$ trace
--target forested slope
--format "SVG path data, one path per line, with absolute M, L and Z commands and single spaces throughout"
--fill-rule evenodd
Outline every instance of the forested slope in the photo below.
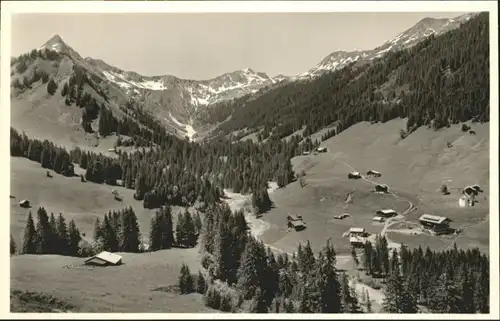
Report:
M 428 125 L 438 129 L 453 123 L 470 121 L 489 122 L 489 20 L 488 13 L 481 13 L 463 24 L 461 27 L 436 37 L 432 36 L 409 49 L 391 53 L 370 63 L 354 63 L 342 70 L 325 75 L 315 80 L 305 83 L 297 82 L 284 85 L 253 100 L 240 100 L 233 103 L 245 103 L 244 108 L 234 108 L 231 117 L 217 128 L 225 134 L 246 128 L 251 129 L 263 128 L 262 139 L 273 133 L 276 137 L 283 137 L 305 127 L 303 135 L 307 136 L 325 127 L 335 123 L 339 125 L 338 129 L 343 130 L 360 121 L 383 122 L 399 117 L 408 119 L 406 130 L 410 132 L 420 126 Z M 223 106 L 221 113 L 227 117 L 228 106 Z

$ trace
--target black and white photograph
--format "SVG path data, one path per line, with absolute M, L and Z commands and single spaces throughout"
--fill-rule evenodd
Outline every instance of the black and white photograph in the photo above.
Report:
M 282 314 L 281 319 L 297 314 L 357 314 L 361 319 L 402 314 L 435 316 L 466 314 L 465 318 L 498 318 L 498 3 L 489 1 L 384 1 L 260 2 L 122 1 L 2 1 L 1 66 L 2 191 L 5 205 L 4 244 L 10 238 L 10 254 L 4 253 L 5 312 L 11 318 L 26 318 L 28 314 L 109 316 L 121 313 L 164 314 L 166 318 L 229 317 L 257 318 L 256 313 Z

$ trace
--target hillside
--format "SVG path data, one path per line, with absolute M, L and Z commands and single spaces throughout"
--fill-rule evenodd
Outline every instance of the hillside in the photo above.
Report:
M 383 122 L 396 118 L 408 118 L 408 123 L 401 128 L 406 132 L 410 132 L 423 125 L 431 126 L 437 129 L 469 120 L 483 122 L 489 120 L 489 48 L 488 13 L 483 13 L 470 19 L 458 28 L 437 36 L 431 36 L 408 49 L 389 53 L 381 58 L 368 63 L 352 62 L 351 67 L 323 75 L 308 82 L 298 82 L 290 83 L 270 91 L 254 99 L 236 102 L 231 106 L 223 108 L 220 113 L 226 117 L 228 108 L 232 111 L 229 118 L 218 127 L 216 133 L 224 135 L 243 130 L 250 132 L 261 131 L 260 140 L 266 139 L 270 134 L 280 139 L 303 129 L 302 135 L 306 137 L 326 127 L 336 128 L 337 133 L 361 121 Z M 332 130 L 328 136 L 336 134 Z M 468 44 L 461 46 L 456 43 Z
M 337 71 L 354 63 L 361 65 L 369 64 L 394 51 L 412 47 L 432 35 L 439 35 L 459 27 L 461 23 L 470 19 L 475 14 L 468 14 L 452 19 L 425 19 L 375 49 L 361 52 L 335 52 L 327 56 L 317 65 L 304 73 L 292 77 L 280 75 L 271 77 L 264 73 L 255 71 L 250 68 L 229 72 L 208 80 L 195 80 L 183 79 L 170 75 L 144 76 L 132 71 L 126 71 L 93 57 L 84 58 L 56 34 L 39 48 L 12 60 L 12 123 L 15 128 L 32 136 L 51 140 L 61 144 L 105 152 L 108 148 L 102 146 L 98 136 L 87 132 L 98 131 L 100 116 L 98 110 L 102 107 L 111 110 L 114 116 L 120 119 L 126 116 L 153 131 L 157 131 L 157 124 L 151 129 L 151 123 L 157 123 L 165 127 L 166 132 L 183 138 L 187 136 L 191 140 L 205 137 L 220 123 L 232 115 L 236 106 L 249 103 L 264 94 L 275 91 L 282 92 L 294 84 L 315 79 L 328 72 Z M 76 77 L 72 84 L 77 86 L 74 93 L 62 89 Z M 55 92 L 47 95 L 48 80 L 55 83 L 50 85 Z M 89 99 L 95 99 L 97 106 L 85 107 Z M 80 103 L 80 95 L 91 97 Z M 111 143 L 106 145 L 112 145 L 117 139 L 111 139 Z M 131 132 L 120 134 L 134 136 Z M 234 118 L 238 121 L 239 117 L 237 112 Z M 142 117 L 135 117 L 139 112 Z
M 65 133 L 72 138 L 61 143 L 83 147 L 93 144 L 86 142 L 96 137 L 89 137 L 86 132 L 98 131 L 99 108 L 107 108 L 119 119 L 128 116 L 134 120 L 137 113 L 142 114 L 142 118 L 137 119 L 139 124 L 153 130 L 150 126 L 150 122 L 159 122 L 164 126 L 168 133 L 193 139 L 196 132 L 192 126 L 191 118 L 199 107 L 257 92 L 262 87 L 278 83 L 284 80 L 283 76 L 272 78 L 264 73 L 256 72 L 249 68 L 228 73 L 212 79 L 200 81 L 180 79 L 171 75 L 148 77 L 114 67 L 101 60 L 89 57 L 83 58 L 56 34 L 41 47 L 11 60 L 12 118 L 12 123 L 15 128 L 42 139 L 55 139 L 54 132 Z M 82 123 L 91 123 L 89 127 Z M 51 114 L 50 118 L 45 116 Z
M 293 249 L 299 241 L 310 240 L 314 249 L 318 249 L 328 238 L 332 239 L 338 252 L 347 254 L 350 249 L 349 241 L 341 235 L 351 227 L 358 226 L 366 228 L 370 233 L 379 233 L 384 226 L 371 221 L 378 209 L 391 208 L 401 213 L 407 209 L 410 201 L 417 209 L 405 215 L 404 221 L 418 225 L 417 218 L 426 213 L 449 217 L 454 228 L 463 228 L 464 232 L 457 237 L 434 237 L 427 235 L 410 236 L 393 231 L 389 233 L 389 239 L 414 247 L 423 244 L 437 250 L 446 248 L 455 240 L 459 247 L 470 248 L 478 247 L 487 253 L 489 246 L 489 200 L 492 196 L 489 192 L 489 124 L 477 124 L 473 128 L 477 135 L 461 132 L 461 126 L 455 125 L 439 131 L 422 127 L 402 141 L 399 135 L 400 126 L 404 126 L 405 120 L 392 120 L 382 124 L 358 123 L 336 136 L 328 139 L 321 144 L 329 150 L 324 154 L 297 156 L 291 160 L 295 172 L 305 171 L 307 184 L 303 189 L 297 181 L 273 192 L 271 198 L 276 207 L 262 217 L 271 227 L 261 236 L 266 243 L 282 249 Z M 358 171 L 364 174 L 370 169 L 382 172 L 382 177 L 371 179 L 377 183 L 388 185 L 390 191 L 398 196 L 372 194 L 373 184 L 362 180 L 347 180 L 347 174 L 352 171 Z M 464 186 L 479 184 L 484 191 L 474 207 L 458 208 L 458 199 Z M 285 229 L 286 215 L 300 213 L 309 225 L 305 231 L 297 233 L 287 233 Z M 334 221 L 333 216 L 343 212 L 351 213 L 352 218 Z M 353 204 L 344 204 L 345 194 L 354 190 Z M 445 183 L 451 195 L 441 195 L 440 188 Z

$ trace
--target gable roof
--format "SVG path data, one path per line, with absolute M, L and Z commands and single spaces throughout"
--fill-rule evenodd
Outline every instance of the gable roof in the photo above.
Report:
M 396 213 L 396 211 L 392 209 L 383 209 L 376 212 L 378 213 L 389 214 Z
M 373 170 L 369 170 L 368 173 L 371 173 L 380 174 L 380 172 Z
M 364 233 L 365 231 L 365 229 L 363 228 L 356 227 L 352 227 L 349 229 L 349 233 Z
M 429 214 L 423 214 L 419 219 L 419 221 L 422 221 L 437 224 L 441 224 L 447 221 L 451 221 L 446 217 L 442 217 Z
M 304 223 L 300 220 L 296 220 L 298 221 L 290 221 L 290 222 L 294 227 L 303 226 L 304 226 Z
M 358 171 L 354 172 L 349 173 L 353 175 L 360 176 L 361 175 L 360 172 L 356 172 Z
M 110 252 L 104 251 L 84 261 L 87 262 L 95 258 L 101 259 L 102 260 L 113 264 L 117 264 L 122 258 L 121 256 Z

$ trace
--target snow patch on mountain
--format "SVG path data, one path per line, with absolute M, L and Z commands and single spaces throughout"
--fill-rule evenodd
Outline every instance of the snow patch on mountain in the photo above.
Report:
M 175 118 L 170 112 L 169 115 L 169 116 L 174 123 L 179 126 L 184 128 L 185 129 L 184 131 L 185 135 L 189 138 L 190 141 L 193 141 L 194 136 L 198 133 L 196 131 L 191 124 L 186 124 L 182 123 Z
M 380 46 L 372 50 L 366 50 L 361 52 L 357 51 L 350 52 L 338 51 L 331 54 L 324 59 L 317 65 L 306 72 L 302 73 L 290 79 L 304 80 L 311 79 L 319 76 L 326 72 L 338 70 L 344 68 L 349 64 L 356 61 L 368 61 L 382 57 L 389 52 L 408 48 L 420 42 L 431 35 L 439 35 L 456 28 L 478 13 L 469 13 L 450 19 L 444 19 L 424 18 L 412 27 L 394 37 L 393 39 L 387 41 Z
M 110 81 L 116 84 L 122 88 L 129 89 L 133 87 L 138 88 L 152 90 L 166 90 L 167 88 L 162 80 L 158 81 L 149 80 L 138 82 L 128 79 L 122 74 L 111 71 L 103 71 L 104 76 Z

